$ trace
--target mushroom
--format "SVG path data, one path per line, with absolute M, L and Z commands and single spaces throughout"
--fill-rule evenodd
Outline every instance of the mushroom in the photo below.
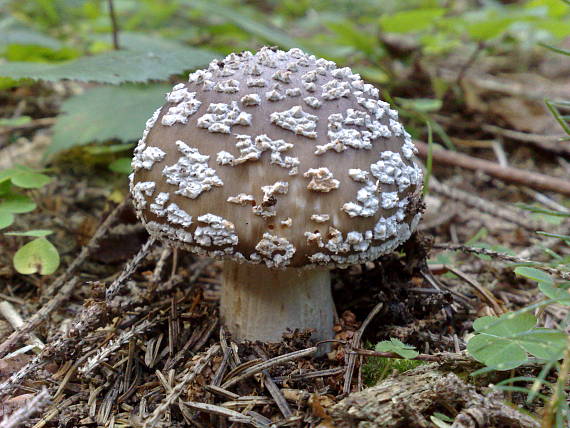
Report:
M 134 153 L 131 192 L 138 215 L 150 234 L 175 247 L 224 261 L 221 300 L 221 316 L 226 327 L 236 339 L 278 342 L 287 329 L 313 329 L 316 341 L 333 337 L 333 304 L 330 286 L 330 269 L 370 261 L 393 250 L 410 237 L 420 218 L 422 171 L 414 162 L 415 148 L 410 137 L 398 120 L 398 113 L 379 97 L 379 91 L 347 67 L 337 68 L 334 62 L 306 54 L 298 48 L 285 51 L 265 47 L 256 53 L 244 52 L 211 62 L 208 68 L 191 73 L 188 82 L 177 84 L 166 96 L 166 103 L 152 115 Z

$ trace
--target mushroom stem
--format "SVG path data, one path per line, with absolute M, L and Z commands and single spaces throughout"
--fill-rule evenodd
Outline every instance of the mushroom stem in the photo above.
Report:
M 236 340 L 259 340 L 267 342 L 281 342 L 283 333 L 288 330 L 314 328 L 312 339 L 325 340 L 333 338 L 333 316 L 334 304 L 332 299 L 329 270 L 289 268 L 284 270 L 271 270 L 262 265 L 240 264 L 230 261 L 224 261 L 223 284 L 221 293 L 221 315 L 225 325 Z

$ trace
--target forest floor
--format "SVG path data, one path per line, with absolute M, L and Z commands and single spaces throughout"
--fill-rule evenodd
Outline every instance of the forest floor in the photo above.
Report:
M 11 257 L 25 239 L 0 235 L 0 300 L 6 301 L 0 320 L 0 417 L 11 415 L 0 426 L 18 426 L 17 413 L 30 427 L 131 426 L 259 426 L 357 426 L 359 421 L 369 421 L 372 426 L 431 427 L 434 413 L 446 415 L 459 427 L 491 426 L 518 427 L 538 426 L 544 403 L 527 404 L 523 392 L 493 392 L 488 386 L 514 376 L 536 376 L 541 368 L 528 364 L 514 371 L 487 373 L 474 378 L 468 375 L 483 366 L 466 353 L 466 343 L 476 317 L 498 315 L 536 303 L 542 297 L 534 283 L 513 274 L 512 263 L 492 253 L 484 257 L 477 253 L 481 242 L 501 253 L 508 248 L 514 260 L 544 260 L 548 249 L 569 256 L 559 239 L 536 235 L 536 230 L 569 235 L 569 220 L 556 221 L 516 206 L 518 202 L 569 211 L 570 142 L 559 142 L 563 131 L 544 105 L 544 98 L 570 99 L 570 69 L 566 58 L 540 55 L 527 58 L 483 58 L 470 64 L 457 60 L 410 71 L 395 95 L 421 97 L 425 80 L 435 75 L 450 82 L 452 88 L 434 119 L 447 133 L 458 151 L 435 152 L 425 215 L 416 235 L 398 252 L 362 266 L 333 271 L 333 293 L 337 307 L 336 341 L 330 354 L 315 359 L 316 348 L 308 332 L 290 332 L 280 344 L 233 343 L 220 326 L 218 312 L 221 263 L 171 250 L 151 241 L 134 214 L 127 196 L 127 181 L 74 150 L 50 162 L 57 180 L 32 194 L 40 209 L 17 219 L 20 230 L 49 227 L 56 231 L 51 240 L 63 256 L 58 276 L 20 275 L 13 269 Z M 50 128 L 63 94 L 76 84 L 36 84 L 3 92 L 2 117 L 32 116 L 29 124 L 0 128 L 0 169 L 19 163 L 35 166 L 41 163 L 41 150 L 50 142 Z M 395 353 L 372 351 L 374 343 L 396 337 L 420 352 L 403 375 Z M 540 325 L 552 328 L 567 316 L 568 308 L 553 304 L 540 313 Z M 23 323 L 14 333 L 14 320 L 5 315 L 21 316 Z M 531 71 L 519 71 L 518 61 L 526 61 Z M 377 382 L 376 391 L 364 389 Z

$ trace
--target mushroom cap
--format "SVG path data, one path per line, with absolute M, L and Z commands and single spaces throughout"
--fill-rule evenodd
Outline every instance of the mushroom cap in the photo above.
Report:
M 410 137 L 398 120 L 398 113 L 379 97 L 379 91 L 348 68 L 337 68 L 334 62 L 316 58 L 297 49 L 286 51 L 265 47 L 256 53 L 244 52 L 211 62 L 208 68 L 191 73 L 187 83 L 178 83 L 166 97 L 166 103 L 148 120 L 143 136 L 136 147 L 132 164 L 131 191 L 137 212 L 150 234 L 172 245 L 200 254 L 252 263 L 264 263 L 270 268 L 314 266 L 344 266 L 371 260 L 391 251 L 410 237 L 420 218 L 422 171 L 414 162 L 415 148 Z

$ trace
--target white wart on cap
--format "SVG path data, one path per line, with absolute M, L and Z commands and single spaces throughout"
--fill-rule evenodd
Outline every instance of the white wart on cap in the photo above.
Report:
M 207 69 L 192 73 L 188 82 L 176 85 L 166 97 L 166 103 L 149 119 L 132 161 L 131 190 L 137 211 L 150 233 L 171 244 L 196 253 L 276 268 L 314 266 L 341 266 L 368 261 L 393 250 L 408 238 L 418 223 L 422 173 L 413 160 L 415 149 L 410 136 L 399 122 L 397 112 L 379 98 L 379 91 L 348 68 L 337 68 L 333 62 L 307 55 L 297 48 L 285 51 L 263 48 L 257 53 L 231 54 L 221 61 L 213 61 Z

